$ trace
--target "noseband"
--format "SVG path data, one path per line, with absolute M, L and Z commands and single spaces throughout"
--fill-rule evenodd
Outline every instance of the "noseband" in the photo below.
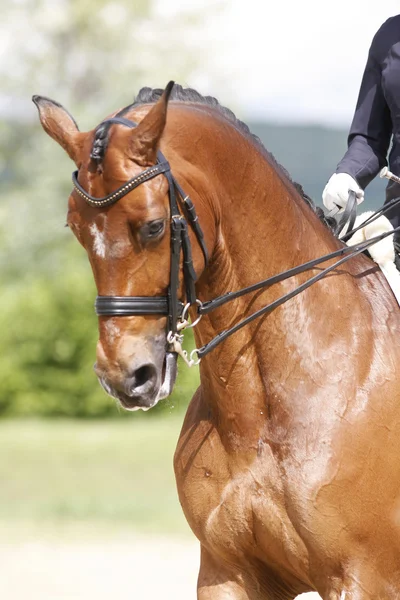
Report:
M 188 222 L 195 235 L 203 253 L 206 266 L 208 262 L 208 254 L 203 235 L 194 206 L 189 196 L 185 195 L 182 189 L 172 175 L 169 163 L 159 150 L 156 164 L 146 169 L 110 194 L 101 198 L 93 197 L 82 188 L 78 181 L 78 171 L 73 172 L 72 179 L 76 193 L 90 205 L 97 208 L 109 207 L 143 183 L 161 174 L 165 176 L 168 182 L 168 193 L 169 197 L 171 242 L 170 279 L 167 296 L 148 297 L 144 296 L 97 296 L 95 303 L 95 309 L 98 316 L 117 316 L 164 315 L 168 317 L 168 342 L 172 347 L 172 351 L 180 353 L 178 349 L 180 337 L 179 330 L 188 325 L 187 318 L 187 313 L 190 306 L 200 302 L 196 299 L 195 284 L 197 277 L 193 265 L 191 247 L 188 231 Z M 179 300 L 180 264 L 181 252 L 183 256 L 183 275 L 186 299 L 186 305 Z M 102 125 L 109 123 L 123 125 L 132 129 L 138 124 L 122 117 L 114 117 L 102 122 Z

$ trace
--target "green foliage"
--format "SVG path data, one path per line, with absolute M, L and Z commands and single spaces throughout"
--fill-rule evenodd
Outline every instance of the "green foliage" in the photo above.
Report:
M 170 79 L 185 82 L 204 59 L 204 51 L 200 54 L 192 48 L 190 32 L 201 20 L 197 12 L 189 8 L 180 15 L 161 14 L 152 0 L 26 0 L 9 0 L 2 8 L 0 27 L 1 48 L 7 59 L 0 63 L 1 88 L 0 93 L 0 267 L 7 276 L 18 277 L 28 269 L 48 274 L 54 270 L 63 241 L 60 234 L 66 208 L 66 200 L 71 189 L 71 171 L 75 168 L 64 151 L 45 134 L 39 122 L 36 108 L 31 101 L 32 95 L 49 96 L 69 109 L 82 131 L 92 130 L 108 114 L 131 103 L 141 86 L 164 87 Z M 181 51 L 181 34 L 184 29 L 186 35 L 185 52 Z M 25 44 L 20 42 L 22 38 L 30 41 Z
M 114 401 L 105 394 L 98 384 L 93 369 L 97 336 L 97 321 L 93 308 L 93 301 L 96 293 L 89 267 L 78 259 L 80 252 L 78 246 L 67 245 L 68 260 L 60 264 L 58 273 L 51 277 L 39 276 L 8 285 L 0 297 L 0 351 L 2 358 L 0 362 L 0 415 L 26 416 L 30 415 L 84 417 L 104 417 L 118 414 Z M 197 373 L 190 373 L 184 366 L 182 378 L 178 379 L 175 394 L 153 411 L 155 413 L 166 408 L 186 406 L 197 384 Z

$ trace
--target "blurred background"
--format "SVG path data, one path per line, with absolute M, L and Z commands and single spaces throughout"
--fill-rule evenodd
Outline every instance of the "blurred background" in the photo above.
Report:
M 343 1 L 325 4 L 314 1 L 273 3 L 254 0 L 202 0 L 3 0 L 1 4 L 0 39 L 0 279 L 0 595 L 12 599 L 64 599 L 157 597 L 194 599 L 199 550 L 180 511 L 172 470 L 172 457 L 187 404 L 198 383 L 198 373 L 182 366 L 174 395 L 148 414 L 124 414 L 100 388 L 93 373 L 97 327 L 92 305 L 96 293 L 86 255 L 64 226 L 72 166 L 66 154 L 41 130 L 31 95 L 47 95 L 67 107 L 83 130 L 94 128 L 110 111 L 129 104 L 141 86 L 164 87 L 170 79 L 216 97 L 242 119 L 319 206 L 323 188 L 346 149 L 346 140 L 369 47 L 375 31 L 389 17 L 397 13 L 397 2 Z M 377 208 L 384 200 L 384 182 L 375 180 L 367 190 L 365 209 Z

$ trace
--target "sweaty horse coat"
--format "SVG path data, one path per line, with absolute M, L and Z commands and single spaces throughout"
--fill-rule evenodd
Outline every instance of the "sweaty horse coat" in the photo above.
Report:
M 201 546 L 201 565 L 198 584 L 198 600 L 289 600 L 306 590 L 317 590 L 325 600 L 393 599 L 400 596 L 400 474 L 399 309 L 385 281 L 372 262 L 362 256 L 351 261 L 269 315 L 239 331 L 202 360 L 200 367 L 201 383 L 187 411 L 174 462 L 180 500 L 187 519 Z M 210 254 L 208 267 L 191 232 L 198 296 L 203 301 L 245 286 L 339 248 L 339 243 L 306 203 L 286 174 L 234 116 L 211 100 L 175 87 L 167 113 L 168 95 L 151 94 L 123 112 L 140 125 L 132 131 L 114 123 L 108 131 L 81 133 L 70 115 L 56 103 L 35 97 L 44 129 L 63 146 L 79 168 L 79 184 L 95 197 L 105 196 L 154 163 L 159 145 L 183 190 L 194 200 Z M 145 183 L 108 208 L 91 207 L 73 191 L 69 199 L 68 224 L 89 255 L 99 295 L 164 296 L 169 282 L 170 251 L 169 228 L 156 225 L 169 220 L 166 177 L 161 175 Z M 105 388 L 128 407 L 154 403 L 162 385 L 165 367 L 166 317 L 154 316 L 100 317 L 96 370 Z M 203 318 L 194 331 L 198 347 L 251 311 L 255 311 L 307 279 L 304 274 L 269 289 L 238 299 Z M 145 386 L 146 394 L 139 398 L 139 386 Z

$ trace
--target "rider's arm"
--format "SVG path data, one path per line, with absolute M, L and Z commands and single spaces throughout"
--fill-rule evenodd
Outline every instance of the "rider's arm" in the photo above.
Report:
M 386 31 L 387 21 L 382 26 L 375 35 L 371 45 L 361 85 L 355 113 L 349 134 L 347 151 L 337 168 L 336 173 L 346 173 L 352 176 L 358 183 L 363 190 L 378 173 L 381 168 L 386 165 L 386 158 L 392 132 L 392 123 L 389 108 L 385 99 L 382 87 L 382 62 L 385 55 L 385 47 L 387 43 Z

